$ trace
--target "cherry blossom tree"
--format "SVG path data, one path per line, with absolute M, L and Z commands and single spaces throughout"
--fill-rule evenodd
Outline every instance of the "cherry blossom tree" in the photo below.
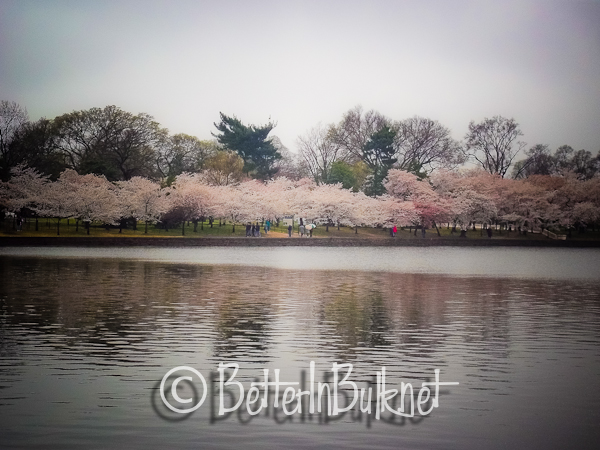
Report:
M 438 235 L 440 234 L 436 224 L 448 218 L 449 214 L 449 202 L 438 195 L 433 189 L 430 183 L 426 180 L 420 181 L 415 174 L 393 168 L 389 173 L 387 180 L 384 185 L 389 195 L 398 199 L 412 202 L 418 219 L 415 225 L 423 228 L 433 226 L 436 228 Z
M 67 168 L 56 181 L 46 185 L 39 198 L 34 209 L 40 216 L 52 218 L 56 219 L 57 227 L 57 235 L 60 235 L 60 224 L 62 219 L 72 218 L 76 213 L 75 203 L 77 202 L 77 195 L 76 186 L 73 182 L 74 178 L 79 175 L 73 170 Z
M 207 186 L 199 174 L 189 174 L 185 173 L 176 177 L 175 181 L 168 192 L 169 196 L 170 214 L 176 221 L 182 221 L 182 235 L 185 235 L 185 221 L 194 221 L 194 231 L 197 230 L 197 221 L 202 219 L 202 224 L 205 217 L 215 215 L 215 212 L 219 210 L 218 203 L 220 201 L 218 193 L 223 191 L 217 190 L 217 187 Z
M 350 220 L 352 216 L 353 200 L 352 191 L 343 189 L 341 184 L 329 184 L 321 185 L 312 191 L 310 199 L 314 206 L 312 213 L 317 220 L 326 224 L 326 232 L 331 224 L 337 224 L 339 229 L 340 224 L 353 224 Z M 307 211 L 305 209 L 301 215 L 305 215 Z
M 0 182 L 0 201 L 6 208 L 10 212 L 17 213 L 23 208 L 28 207 L 35 204 L 36 200 L 48 183 L 48 177 L 41 175 L 37 170 L 21 165 L 20 165 L 11 169 L 11 179 L 7 182 Z
M 319 205 L 313 201 L 313 193 L 317 188 L 317 184 L 311 179 L 307 178 L 303 178 L 294 183 L 294 188 L 287 193 L 287 198 L 289 209 L 288 214 L 293 214 L 307 219 L 312 222 L 316 221 L 320 214 Z
M 134 177 L 129 180 L 116 183 L 119 188 L 118 195 L 122 210 L 122 214 L 128 217 L 132 217 L 137 221 L 141 220 L 145 222 L 145 235 L 148 231 L 148 224 L 158 222 L 163 214 L 168 210 L 168 200 L 166 194 L 166 190 L 161 189 L 160 185 L 148 179 L 141 177 Z
M 350 210 L 348 216 L 344 219 L 349 225 L 355 227 L 355 233 L 358 233 L 358 226 L 364 226 L 373 227 L 381 222 L 381 208 L 380 202 L 378 199 L 368 196 L 362 192 L 350 192 L 351 196 L 349 199 L 350 203 Z
M 273 219 L 278 223 L 284 216 L 292 213 L 292 205 L 297 183 L 285 177 L 280 177 L 278 178 L 267 182 L 263 197 L 266 218 Z
M 0 182 L 0 205 L 2 205 L 10 212 L 16 215 L 24 208 L 28 208 L 35 212 L 35 207 L 41 195 L 49 182 L 47 176 L 44 176 L 34 169 L 21 165 L 11 168 L 11 179 L 7 182 Z M 36 216 L 36 232 L 38 229 L 38 221 Z
M 407 226 L 411 226 L 419 222 L 419 217 L 412 201 L 405 201 L 386 194 L 377 199 L 378 205 L 378 218 L 376 224 L 389 228 L 396 226 L 404 227 Z
M 73 210 L 73 217 L 85 223 L 88 236 L 90 233 L 90 226 L 92 222 L 97 221 L 106 224 L 115 225 L 122 214 L 122 208 L 117 196 L 117 188 L 104 177 L 92 174 L 84 175 L 78 175 L 73 171 L 69 171 L 69 183 L 73 186 L 75 194 L 75 200 L 72 206 Z
M 229 218 L 232 222 L 232 233 L 235 233 L 235 225 L 236 223 L 247 219 L 248 208 L 244 203 L 243 195 L 239 188 L 235 186 L 228 185 L 226 186 L 217 186 L 214 188 L 216 191 L 216 195 L 219 201 L 216 207 L 217 215 L 218 217 Z

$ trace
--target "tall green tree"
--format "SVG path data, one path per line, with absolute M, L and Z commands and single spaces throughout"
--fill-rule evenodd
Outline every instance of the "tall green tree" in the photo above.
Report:
M 259 126 L 251 125 L 247 126 L 234 116 L 230 117 L 220 112 L 221 122 L 214 124 L 220 134 L 213 134 L 219 143 L 225 147 L 236 152 L 244 161 L 244 172 L 257 178 L 262 179 L 269 179 L 276 173 L 277 169 L 274 164 L 283 157 L 268 137 L 270 131 L 274 128 L 275 124 L 271 122 L 263 126 Z
M 204 168 L 206 160 L 216 154 L 221 150 L 220 145 L 215 141 L 204 141 L 189 135 L 180 133 L 163 140 L 159 148 L 157 164 L 158 169 L 163 178 L 169 178 L 173 180 L 183 172 L 194 173 L 198 172 Z
M 393 146 L 396 132 L 387 125 L 385 125 L 380 129 L 373 133 L 363 147 L 363 160 L 372 171 L 372 176 L 366 188 L 366 194 L 373 196 L 381 195 L 386 192 L 383 183 L 384 179 L 386 178 L 389 170 L 397 160 L 394 156 L 395 150 Z
M 81 174 L 93 173 L 105 175 L 110 181 L 127 180 L 135 176 L 158 178 L 156 164 L 159 149 L 168 134 L 149 114 L 141 113 L 136 115 L 122 110 L 114 105 L 103 108 L 96 108 L 64 114 L 54 119 L 57 135 L 56 146 L 69 166 Z
M 29 121 L 26 109 L 14 102 L 3 100 L 0 103 L 0 179 L 5 181 L 10 178 L 10 171 L 12 167 L 16 167 L 21 162 L 18 153 L 15 153 L 11 145 L 17 132 Z
M 363 161 L 359 161 L 353 164 L 342 161 L 337 161 L 332 164 L 329 180 L 330 183 L 342 183 L 343 189 L 351 189 L 355 192 L 358 192 L 363 189 L 366 180 L 369 175 L 371 175 L 371 171 L 367 165 Z
M 51 120 L 42 118 L 37 121 L 25 123 L 15 134 L 13 140 L 10 145 L 11 153 L 18 156 L 17 164 L 24 164 L 35 169 L 44 174 L 49 175 L 51 180 L 56 180 L 64 170 L 68 168 L 63 155 L 57 149 L 56 143 L 58 138 L 56 128 Z

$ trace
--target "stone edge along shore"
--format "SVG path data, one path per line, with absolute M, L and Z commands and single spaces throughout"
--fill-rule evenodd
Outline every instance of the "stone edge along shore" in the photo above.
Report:
M 236 237 L 222 238 L 205 237 L 201 238 L 173 237 L 58 237 L 0 237 L 0 247 L 152 247 L 233 247 L 237 246 L 252 247 L 284 247 L 288 246 L 307 247 L 419 247 L 442 246 L 479 247 L 511 247 L 600 248 L 600 241 L 583 241 L 540 240 L 482 239 L 456 238 L 377 239 L 319 238 L 306 239 L 294 238 L 256 238 Z

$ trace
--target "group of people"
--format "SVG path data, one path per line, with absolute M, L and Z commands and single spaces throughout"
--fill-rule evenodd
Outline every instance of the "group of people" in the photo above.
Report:
M 298 233 L 300 237 L 312 237 L 313 233 L 313 226 L 308 225 L 306 226 L 301 223 L 298 228 Z M 293 227 L 290 223 L 290 225 L 288 225 L 288 237 L 292 238 Z
M 261 227 L 258 222 L 256 224 L 252 224 L 250 222 L 246 224 L 246 237 L 261 237 Z M 265 236 L 270 230 L 271 223 L 270 220 L 266 220 L 264 224 L 264 230 Z
M 304 237 L 306 234 L 306 237 L 312 237 L 313 231 L 313 226 L 309 224 L 305 226 L 302 222 L 301 222 L 299 226 L 299 233 L 300 237 Z

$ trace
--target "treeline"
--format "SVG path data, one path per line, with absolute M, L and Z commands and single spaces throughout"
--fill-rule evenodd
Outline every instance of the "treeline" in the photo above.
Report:
M 12 170 L 11 181 L 0 183 L 0 205 L 12 215 L 14 225 L 24 218 L 54 218 L 59 234 L 61 220 L 74 219 L 88 228 L 94 222 L 124 227 L 128 222 L 161 223 L 162 227 L 173 228 L 187 222 L 200 223 L 217 219 L 231 222 L 235 232 L 235 224 L 266 221 L 278 222 L 285 216 L 293 215 L 324 226 L 383 227 L 403 226 L 438 229 L 439 223 L 451 224 L 463 232 L 478 223 L 482 228 L 494 225 L 507 230 L 560 229 L 597 228 L 600 220 L 600 176 L 583 181 L 571 173 L 565 176 L 533 175 L 525 179 L 510 179 L 491 174 L 481 169 L 462 172 L 439 169 L 423 181 L 415 174 L 397 169 L 390 169 L 382 184 L 387 194 L 373 197 L 344 188 L 339 184 L 318 184 L 308 178 L 296 180 L 280 177 L 267 181 L 251 180 L 225 185 L 212 184 L 206 172 L 178 174 L 170 186 L 162 186 L 157 182 L 137 176 L 127 180 L 111 182 L 103 176 L 93 174 L 81 175 L 70 169 L 65 170 L 55 182 L 31 168 L 20 166 Z
M 207 141 L 185 134 L 172 135 L 149 115 L 144 113 L 135 115 L 114 106 L 71 112 L 52 119 L 43 118 L 33 122 L 29 121 L 26 110 L 13 102 L 1 101 L 0 106 L 0 175 L 3 181 L 9 180 L 11 169 L 20 165 L 26 165 L 33 168 L 55 180 L 67 168 L 83 175 L 88 174 L 104 175 L 109 181 L 122 181 L 137 176 L 169 183 L 178 175 L 185 172 L 193 173 L 206 169 L 215 170 L 215 177 L 219 178 L 225 173 L 224 179 L 238 182 L 243 176 L 244 161 L 217 141 Z
M 280 176 L 293 180 L 310 177 L 317 184 L 341 183 L 344 188 L 374 196 L 385 194 L 384 181 L 392 168 L 412 173 L 423 179 L 440 169 L 458 169 L 470 160 L 491 174 L 518 179 L 536 175 L 564 175 L 572 173 L 581 180 L 592 179 L 600 174 L 600 156 L 565 145 L 553 151 L 546 145 L 538 144 L 528 147 L 519 139 L 523 134 L 516 120 L 497 116 L 478 123 L 471 122 L 463 141 L 453 140 L 449 129 L 433 119 L 418 117 L 395 121 L 373 110 L 364 112 L 360 106 L 346 112 L 337 124 L 318 125 L 297 138 L 298 154 L 291 153 L 276 136 L 270 135 L 275 126 L 273 122 L 260 126 L 243 124 L 238 118 L 220 113 L 220 121 L 214 124 L 213 140 L 202 140 L 186 134 L 171 134 L 147 113 L 133 114 L 114 106 L 71 112 L 54 118 L 29 121 L 26 109 L 13 102 L 0 101 L 0 179 L 9 180 L 11 169 L 20 165 L 31 167 L 55 180 L 68 168 L 81 175 L 90 174 L 104 175 L 108 181 L 125 181 L 137 176 L 170 185 L 177 176 L 183 173 L 201 173 L 212 178 L 211 184 L 226 185 L 248 179 L 268 180 Z M 524 159 L 516 160 L 521 151 Z

